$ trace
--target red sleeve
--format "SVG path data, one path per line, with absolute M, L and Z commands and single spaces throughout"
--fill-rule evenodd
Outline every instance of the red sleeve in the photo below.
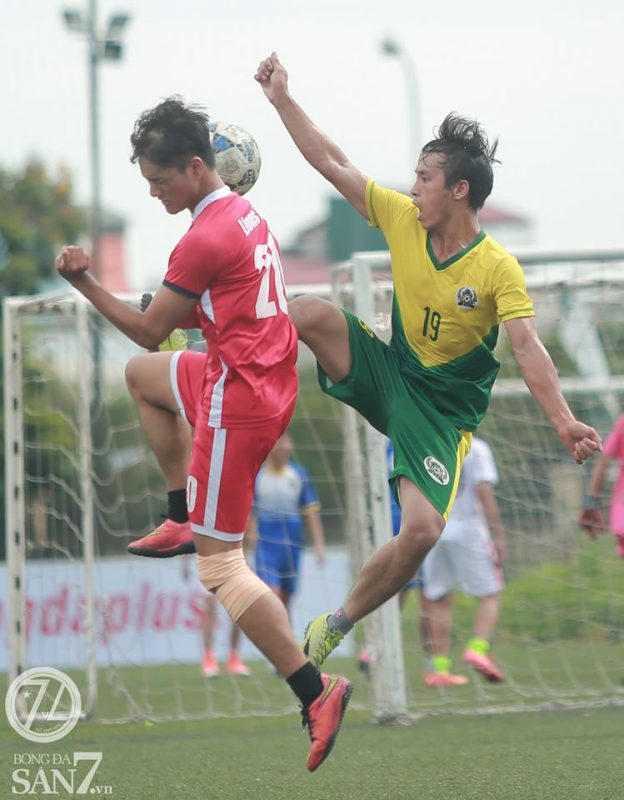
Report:
M 169 259 L 168 269 L 163 282 L 167 287 L 185 296 L 199 299 L 212 282 L 219 269 L 219 261 L 216 250 L 211 246 L 211 242 L 204 236 L 193 235 L 192 229 L 185 235 L 174 249 Z

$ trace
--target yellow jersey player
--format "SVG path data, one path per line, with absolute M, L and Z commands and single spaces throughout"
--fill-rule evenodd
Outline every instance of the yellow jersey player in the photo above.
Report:
M 525 381 L 574 459 L 580 463 L 602 447 L 596 430 L 576 420 L 562 395 L 555 367 L 538 337 L 522 271 L 516 260 L 480 229 L 477 213 L 492 190 L 496 143 L 492 146 L 477 121 L 454 115 L 446 116 L 435 138 L 422 148 L 410 197 L 381 187 L 358 170 L 332 140 L 316 127 L 290 95 L 286 71 L 275 53 L 260 63 L 255 76 L 302 154 L 368 221 L 382 231 L 390 248 L 394 289 L 391 343 L 384 344 L 363 321 L 319 298 L 302 296 L 292 302 L 289 309 L 299 336 L 316 355 L 322 390 L 355 408 L 394 443 L 395 465 L 390 479 L 401 506 L 401 532 L 372 555 L 340 610 L 309 623 L 303 647 L 312 662 L 319 666 L 355 623 L 402 589 L 441 534 L 455 496 L 463 460 L 470 448 L 472 435 L 486 411 L 499 364 L 493 353 L 500 323 L 504 325 Z

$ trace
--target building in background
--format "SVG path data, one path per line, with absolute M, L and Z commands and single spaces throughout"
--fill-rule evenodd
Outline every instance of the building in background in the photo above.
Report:
M 103 286 L 110 292 L 119 293 L 127 292 L 129 288 L 127 274 L 126 249 L 125 235 L 126 223 L 123 217 L 113 212 L 105 210 L 102 215 L 102 229 L 100 241 L 100 259 L 101 265 L 99 279 Z
M 102 214 L 102 228 L 100 242 L 100 255 L 101 267 L 97 276 L 98 280 L 108 291 L 119 294 L 130 290 L 127 273 L 126 246 L 126 222 L 124 218 L 115 212 L 104 210 Z M 37 291 L 44 292 L 67 288 L 67 282 L 56 275 L 52 278 L 41 281 Z M 85 247 L 87 252 L 91 252 L 90 241 L 86 238 L 78 244 Z

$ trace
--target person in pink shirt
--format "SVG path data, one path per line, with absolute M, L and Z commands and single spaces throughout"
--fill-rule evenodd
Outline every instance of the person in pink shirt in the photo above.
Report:
M 612 534 L 616 537 L 618 554 L 624 560 L 624 413 L 618 419 L 606 440 L 603 451 L 600 455 L 591 476 L 588 495 L 584 498 L 584 507 L 579 522 L 581 526 L 585 528 L 591 537 L 595 539 L 599 532 L 607 528 L 600 510 L 600 499 L 603 489 L 609 461 L 618 461 L 618 467 L 617 476 L 611 493 L 609 519 L 609 528 Z

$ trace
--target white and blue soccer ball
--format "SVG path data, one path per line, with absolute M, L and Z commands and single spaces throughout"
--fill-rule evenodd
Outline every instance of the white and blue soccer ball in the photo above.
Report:
M 259 175 L 261 164 L 261 158 L 258 146 L 253 137 L 245 129 L 235 124 L 218 121 L 209 123 L 209 127 L 212 146 L 215 154 L 216 169 L 222 179 L 231 189 L 242 196 L 253 187 Z

